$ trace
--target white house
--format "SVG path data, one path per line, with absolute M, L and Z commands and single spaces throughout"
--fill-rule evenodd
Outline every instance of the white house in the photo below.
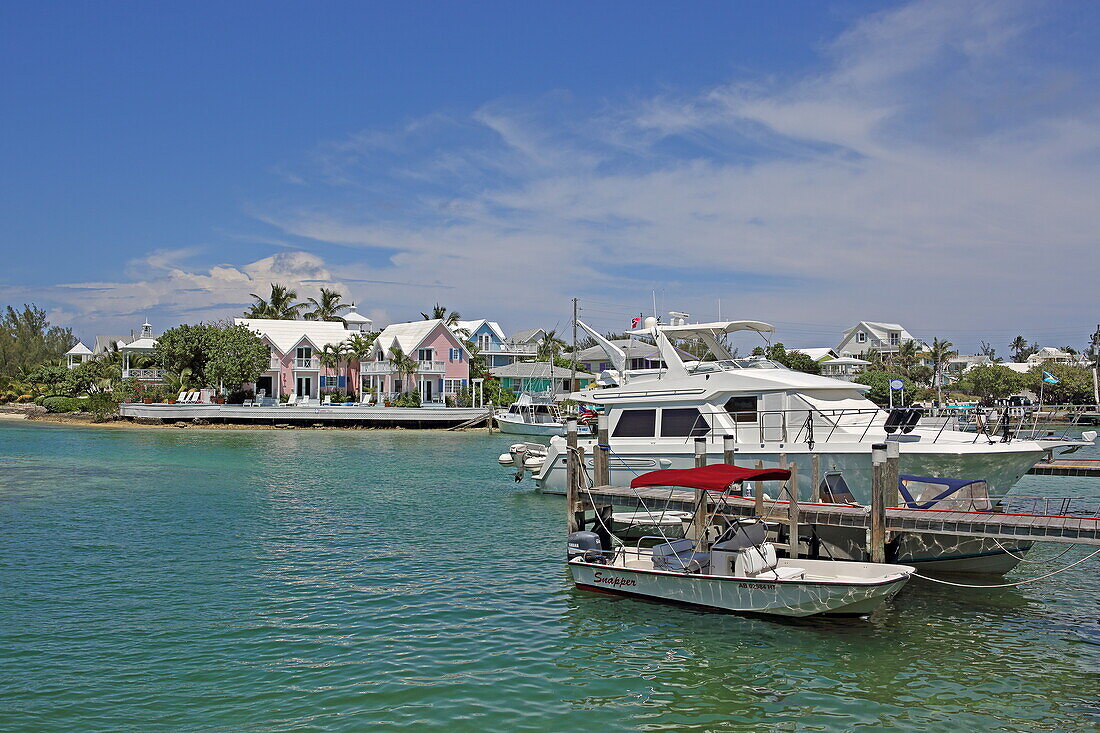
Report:
M 921 350 L 927 349 L 927 345 L 915 337 L 900 324 L 862 321 L 854 326 L 844 331 L 842 340 L 834 351 L 840 356 L 863 357 L 872 349 L 881 354 L 889 354 L 897 352 L 901 344 L 907 341 L 915 341 Z
M 1051 347 L 1042 347 L 1038 351 L 1031 355 L 1026 359 L 1026 363 L 1030 366 L 1038 366 L 1049 362 L 1067 364 L 1073 364 L 1079 362 L 1079 357 L 1057 348 Z

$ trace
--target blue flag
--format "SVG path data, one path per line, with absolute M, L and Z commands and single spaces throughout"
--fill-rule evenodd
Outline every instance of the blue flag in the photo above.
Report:
M 1046 371 L 1043 371 L 1043 381 L 1047 383 L 1055 384 L 1059 383 L 1059 379 L 1053 375 Z

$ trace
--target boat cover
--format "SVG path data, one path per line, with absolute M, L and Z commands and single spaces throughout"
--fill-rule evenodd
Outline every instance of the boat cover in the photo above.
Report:
M 642 474 L 631 481 L 631 488 L 662 486 L 679 487 L 712 491 L 724 491 L 733 484 L 747 481 L 785 480 L 790 478 L 790 471 L 781 469 L 751 469 L 725 464 L 712 464 L 700 468 L 682 469 L 663 469 Z

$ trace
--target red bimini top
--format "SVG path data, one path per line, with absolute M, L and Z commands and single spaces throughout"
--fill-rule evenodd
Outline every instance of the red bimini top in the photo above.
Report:
M 712 464 L 700 468 L 682 469 L 667 469 L 648 472 L 631 480 L 631 488 L 662 486 L 679 487 L 712 491 L 724 491 L 733 484 L 749 480 L 761 481 L 776 480 L 786 480 L 790 478 L 790 471 L 782 469 L 750 469 L 724 464 Z

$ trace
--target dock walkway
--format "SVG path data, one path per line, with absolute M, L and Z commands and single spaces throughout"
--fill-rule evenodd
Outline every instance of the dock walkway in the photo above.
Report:
M 417 408 L 350 406 L 258 406 L 201 404 L 120 404 L 120 414 L 124 417 L 143 420 L 160 420 L 166 422 L 205 420 L 211 422 L 249 423 L 275 425 L 307 425 L 318 424 L 348 426 L 359 424 L 372 427 L 389 427 L 446 428 L 484 418 L 489 414 L 486 408 L 425 407 Z
M 1029 474 L 1038 475 L 1063 476 L 1079 476 L 1100 477 L 1100 459 L 1066 458 L 1039 462 L 1028 471 Z
M 1100 545 L 1100 517 L 1094 516 L 998 513 L 992 512 L 928 510 L 901 508 L 886 508 L 886 530 L 1007 539 Z M 674 489 L 670 494 L 668 489 L 632 489 L 627 487 L 599 486 L 580 492 L 584 498 L 597 504 L 643 508 L 642 501 L 651 510 L 659 511 L 663 509 L 694 512 L 694 492 Z M 802 524 L 870 528 L 870 509 L 866 507 L 798 502 L 798 521 Z M 722 513 L 734 516 L 755 516 L 755 508 L 752 498 L 731 497 Z M 764 500 L 764 514 L 779 520 L 787 518 L 789 505 L 788 501 Z M 715 507 L 715 500 L 711 495 L 710 506 Z

